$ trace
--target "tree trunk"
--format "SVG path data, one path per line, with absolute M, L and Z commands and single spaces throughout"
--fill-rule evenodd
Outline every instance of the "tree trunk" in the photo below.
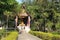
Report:
M 15 30 L 16 30 L 18 19 L 18 17 L 16 15 L 15 22 Z
M 7 16 L 7 24 L 6 29 L 8 29 L 8 22 L 9 18 L 8 20 L 9 16 Z
M 7 33 L 8 25 L 8 20 L 9 16 L 7 16 L 7 22 L 6 31 L 6 35 L 7 37 Z

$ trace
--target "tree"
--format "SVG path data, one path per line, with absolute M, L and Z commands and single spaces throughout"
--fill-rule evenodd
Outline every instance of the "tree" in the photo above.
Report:
M 33 0 L 32 3 L 32 5 L 28 5 L 27 7 L 27 11 L 29 11 L 32 18 L 33 24 L 31 25 L 33 29 L 34 27 L 32 26 L 35 26 L 36 30 L 37 28 L 36 29 L 37 26 L 42 29 L 41 30 L 43 29 L 40 27 L 43 27 L 44 24 L 44 29 L 47 28 L 51 31 L 52 30 L 54 29 L 51 29 L 53 25 L 54 25 L 56 29 L 56 25 L 58 21 L 59 17 L 59 15 L 58 15 L 60 12 L 59 12 L 54 8 L 60 8 L 58 7 L 57 7 L 56 2 L 55 4 L 53 0 L 51 2 L 47 0 Z M 37 25 L 38 23 L 40 26 Z M 42 18 L 42 22 L 41 20 Z M 26 5 L 27 5 L 27 4 L 26 3 Z M 53 5 L 52 6 L 52 4 L 53 4 Z M 36 24 L 36 22 L 37 22 L 37 23 Z M 49 23 L 50 23 L 50 24 L 49 25 Z M 41 29 L 39 29 L 39 30 L 40 30 Z M 34 24 L 35 24 L 35 25 L 34 25 Z
M 1 19 L 3 19 L 5 22 L 6 23 L 6 19 L 7 19 L 7 27 L 9 22 L 8 22 L 8 19 L 10 21 L 13 20 L 15 16 L 17 15 L 18 12 L 20 9 L 19 8 L 20 8 L 20 5 L 16 2 L 16 0 L 0 0 L 0 15 L 1 15 Z M 9 25 L 11 26 L 10 24 Z M 3 17 L 5 17 L 3 18 Z M 5 19 L 5 20 L 4 19 Z
M 8 28 L 8 24 L 9 16 L 13 15 L 12 14 L 12 12 L 6 11 L 5 10 L 4 15 L 8 16 L 7 17 L 7 27 L 5 28 Z

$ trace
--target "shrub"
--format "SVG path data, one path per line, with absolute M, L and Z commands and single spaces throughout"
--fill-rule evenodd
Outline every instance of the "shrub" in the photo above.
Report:
M 60 35 L 53 35 L 52 40 L 60 40 Z
M 4 34 L 5 32 L 5 30 L 3 29 L 0 30 L 0 35 Z
M 0 29 L 0 40 L 2 36 L 5 36 L 5 29 Z
M 10 32 L 10 34 L 4 38 L 2 39 L 5 40 L 16 40 L 17 36 L 18 36 L 18 32 L 14 31 L 12 32 Z
M 56 35 L 59 34 L 60 36 L 60 30 L 58 31 L 57 31 L 51 33 Z
M 28 32 L 44 40 L 60 40 L 60 36 L 58 35 L 54 35 L 50 33 L 47 33 L 35 31 L 32 31 Z

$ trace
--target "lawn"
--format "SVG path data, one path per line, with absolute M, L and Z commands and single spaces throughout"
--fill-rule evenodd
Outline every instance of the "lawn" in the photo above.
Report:
M 5 37 L 1 39 L 3 40 L 16 40 L 18 35 L 18 32 L 16 31 L 12 31 L 8 33 L 10 34 Z

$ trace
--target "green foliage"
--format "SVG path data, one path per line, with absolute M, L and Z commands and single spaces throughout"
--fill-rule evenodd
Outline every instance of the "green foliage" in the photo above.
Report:
M 15 17 L 20 10 L 21 6 L 20 8 L 20 4 L 17 4 L 19 3 L 15 0 L 0 0 L 0 17 L 1 23 L 4 22 L 2 25 L 7 25 L 7 23 L 9 27 L 10 24 L 8 24 L 12 19 L 13 21 Z M 11 22 L 12 24 L 13 26 L 13 22 Z
M 31 34 L 36 36 L 44 40 L 60 40 L 60 35 L 56 35 L 49 33 L 40 32 L 36 31 L 30 31 Z
M 9 16 L 13 15 L 12 14 L 12 12 L 6 11 L 5 10 L 4 15 Z
M 60 23 L 59 21 L 56 25 L 56 28 L 59 29 L 60 29 Z
M 48 0 L 46 0 L 44 1 L 44 0 L 33 0 L 32 4 L 31 5 L 26 4 L 27 5 L 27 8 L 26 9 L 27 9 L 27 11 L 29 11 L 33 21 L 33 24 L 31 24 L 32 27 L 30 28 L 37 29 L 37 26 L 40 28 L 42 27 L 45 27 L 45 28 L 50 28 L 51 30 L 50 30 L 51 31 L 52 29 L 51 28 L 52 26 L 55 25 L 55 28 L 58 30 L 58 28 L 60 29 L 58 25 L 60 25 L 60 23 L 57 23 L 60 22 L 60 18 L 59 18 L 60 17 L 60 12 L 56 11 L 58 7 L 58 6 L 60 7 L 59 5 L 57 6 L 57 4 L 54 1 L 53 2 L 51 1 L 50 3 Z M 60 4 L 58 3 L 58 4 Z M 52 5 L 52 4 L 54 4 Z M 37 25 L 37 24 L 39 24 Z M 39 25 L 41 25 L 39 26 Z M 55 4 L 56 4 L 56 5 Z M 42 19 L 42 20 L 41 20 Z M 37 23 L 36 22 L 37 22 Z M 35 27 L 34 27 L 35 26 Z M 40 29 L 39 29 L 40 30 Z
M 6 30 L 4 29 L 0 29 L 0 34 L 4 34 Z
M 1 37 L 6 35 L 5 31 L 7 30 L 3 29 L 0 29 L 0 40 L 1 38 Z
M 52 27 L 53 23 L 54 22 L 48 21 L 46 24 L 47 27 Z
M 60 29 L 59 25 L 60 26 L 60 12 L 59 12 L 60 10 L 59 10 L 60 6 L 59 5 L 60 3 L 59 2 L 54 2 L 54 0 L 50 2 L 48 0 L 33 0 L 31 1 L 31 0 L 28 0 L 28 1 L 27 0 L 22 0 L 22 3 L 20 4 L 17 3 L 16 0 L 0 0 L 0 20 L 4 20 L 6 24 L 6 20 L 8 20 L 9 24 L 8 25 L 10 26 L 10 23 L 11 23 L 11 25 L 14 25 L 14 22 L 13 21 L 14 21 L 15 16 L 17 15 L 17 13 L 20 13 L 21 12 L 21 10 L 22 9 L 21 6 L 22 6 L 22 4 L 24 4 L 25 3 L 26 6 L 26 11 L 29 11 L 29 14 L 30 14 L 31 18 L 32 21 L 34 21 L 31 23 L 31 28 L 32 30 L 37 30 L 37 29 L 40 31 L 40 30 L 43 31 L 42 29 L 44 28 L 50 28 L 51 30 L 50 31 L 52 30 L 51 27 L 54 25 L 57 31 L 58 29 Z M 9 15 L 9 18 L 6 18 L 7 15 Z M 10 20 L 13 20 L 13 21 Z M 42 28 L 42 27 L 44 27 Z M 5 20 L 4 19 L 5 19 Z M 39 28 L 39 29 L 38 28 Z M 44 29 L 45 30 L 45 29 Z
M 13 32 L 9 32 L 11 33 L 6 37 L 1 40 L 16 40 L 18 35 L 18 32 L 16 31 L 11 31 Z
M 54 32 L 51 33 L 56 35 L 59 34 L 60 36 L 60 32 L 58 31 Z

